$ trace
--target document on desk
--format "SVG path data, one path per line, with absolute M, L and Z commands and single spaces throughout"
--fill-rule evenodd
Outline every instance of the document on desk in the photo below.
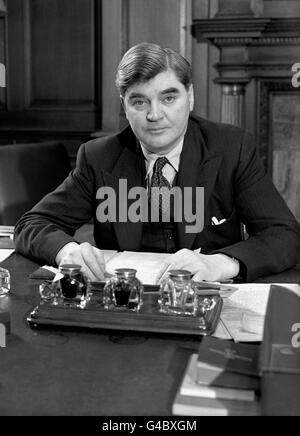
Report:
M 115 269 L 122 268 L 132 268 L 137 270 L 137 277 L 143 284 L 152 285 L 158 284 L 159 280 L 169 267 L 168 259 L 171 255 L 167 253 L 136 252 L 130 251 L 124 251 L 114 254 L 106 263 L 106 272 L 113 274 Z
M 115 269 L 120 268 L 132 268 L 137 270 L 137 277 L 141 280 L 143 284 L 150 285 L 156 285 L 160 284 L 161 280 L 167 277 L 169 269 L 179 269 L 172 266 L 172 254 L 168 253 L 144 252 L 125 251 L 116 253 L 108 260 L 105 256 L 106 266 L 106 273 L 113 274 Z M 193 251 L 199 253 L 201 252 L 201 247 Z M 104 250 L 105 253 L 110 250 Z
M 235 342 L 261 342 L 263 338 L 264 324 L 271 284 L 265 283 L 244 283 L 246 284 L 230 285 L 237 287 L 237 291 L 223 302 L 223 307 L 221 315 L 221 320 L 225 328 Z M 300 286 L 296 284 L 288 284 L 282 283 L 279 285 L 295 292 L 300 297 Z
M 13 249 L 0 249 L 0 263 L 2 262 L 10 256 L 15 250 Z

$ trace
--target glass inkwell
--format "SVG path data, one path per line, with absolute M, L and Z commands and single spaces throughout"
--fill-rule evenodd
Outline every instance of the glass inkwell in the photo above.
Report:
M 194 316 L 197 314 L 198 304 L 197 294 L 194 289 L 191 272 L 187 270 L 170 270 L 168 273 L 168 277 L 161 282 L 160 287 L 158 300 L 161 312 L 164 313 L 182 315 L 189 315 Z
M 59 271 L 62 275 L 59 280 L 60 284 L 60 292 L 63 303 L 69 306 L 73 307 L 77 307 L 84 308 L 89 300 L 90 298 L 90 285 L 87 279 L 81 271 L 81 266 L 76 264 L 63 264 L 59 266 Z
M 136 270 L 129 268 L 121 268 L 115 270 L 115 275 L 106 282 L 103 292 L 103 303 L 105 309 L 116 310 L 128 310 L 138 312 L 142 304 L 143 286 L 141 282 L 136 277 Z

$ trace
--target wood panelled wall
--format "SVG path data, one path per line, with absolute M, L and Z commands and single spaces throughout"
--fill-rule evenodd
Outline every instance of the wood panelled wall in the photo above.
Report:
M 7 89 L 0 94 L 4 106 L 0 110 L 0 144 L 5 142 L 57 138 L 63 140 L 74 157 L 80 143 L 96 131 L 98 135 L 117 131 L 124 123 L 119 97 L 114 83 L 116 69 L 121 56 L 130 46 L 143 41 L 152 41 L 178 50 L 192 62 L 195 93 L 195 113 L 219 122 L 221 113 L 221 86 L 213 81 L 219 76 L 215 66 L 220 61 L 220 52 L 217 47 L 205 42 L 198 42 L 192 35 L 192 24 L 194 19 L 205 19 L 214 17 L 218 10 L 220 0 L 7 0 L 6 29 L 0 16 L 0 55 L 6 56 L 7 74 Z M 268 14 L 284 13 L 287 5 L 298 5 L 299 1 L 273 1 L 265 0 L 265 9 Z M 247 88 L 246 101 L 252 102 L 257 98 L 254 80 Z M 247 111 L 246 127 L 255 132 L 255 112 Z
M 192 58 L 193 74 L 195 94 L 195 113 L 205 118 L 208 118 L 213 121 L 220 121 L 221 103 L 221 87 L 214 82 L 218 75 L 214 66 L 219 60 L 219 50 L 214 46 L 204 42 L 198 43 L 194 37 L 192 40 Z M 217 13 L 218 7 L 218 0 L 193 0 L 193 4 L 192 19 L 206 19 L 211 18 Z
M 8 77 L 7 96 L 0 120 L 1 143 L 34 139 L 54 137 L 66 140 L 85 139 L 94 131 L 104 133 L 118 130 L 124 124 L 118 94 L 115 88 L 114 79 L 117 66 L 123 53 L 131 46 L 143 41 L 150 41 L 174 48 L 190 59 L 192 42 L 191 30 L 192 14 L 192 0 L 7 0 L 7 12 L 6 16 L 7 32 L 5 40 Z
M 95 115 L 99 116 L 100 102 L 96 78 L 98 64 L 101 53 L 99 49 L 99 56 L 95 57 L 95 46 L 96 40 L 95 21 L 99 24 L 101 18 L 93 0 L 25 0 L 8 0 L 7 29 L 7 46 L 9 73 L 8 98 L 7 106 L 10 113 L 7 119 L 14 125 L 14 112 L 21 111 L 23 116 L 18 119 L 24 127 L 31 128 L 39 127 L 56 129 L 87 130 L 95 128 Z
M 116 69 L 121 57 L 128 48 L 134 45 L 145 41 L 157 43 L 163 46 L 172 48 L 179 51 L 190 60 L 192 55 L 191 51 L 192 43 L 191 27 L 192 19 L 192 0 L 102 0 L 103 22 L 103 63 L 102 67 L 103 75 L 103 121 L 102 126 L 104 130 L 115 130 L 124 125 L 124 120 L 118 95 L 114 85 L 114 80 Z
M 42 140 L 52 137 L 73 142 L 77 138 L 79 142 L 83 139 L 89 138 L 90 132 L 101 127 L 101 55 L 101 29 L 102 25 L 101 4 L 98 0 L 7 0 L 6 31 L 7 98 L 0 114 L 1 143 L 15 141 Z

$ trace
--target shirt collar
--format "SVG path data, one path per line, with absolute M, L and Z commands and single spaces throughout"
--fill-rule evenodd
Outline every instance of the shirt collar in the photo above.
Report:
M 145 160 L 146 168 L 146 173 L 147 171 L 146 177 L 151 173 L 156 160 L 160 157 L 166 157 L 171 165 L 177 173 L 179 169 L 180 160 L 180 156 L 182 151 L 184 139 L 183 137 L 182 139 L 174 149 L 173 149 L 168 153 L 164 155 L 158 155 L 154 153 L 148 151 L 145 147 L 141 141 L 140 143 Z

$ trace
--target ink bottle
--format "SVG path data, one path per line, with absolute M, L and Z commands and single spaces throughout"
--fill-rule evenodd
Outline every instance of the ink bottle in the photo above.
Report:
M 198 307 L 198 303 L 197 294 L 194 288 L 192 278 L 192 272 L 185 270 L 170 270 L 168 273 L 168 277 L 161 282 L 160 287 L 158 300 L 161 312 L 170 314 L 181 315 L 196 315 Z
M 103 304 L 105 309 L 116 310 L 132 310 L 130 311 L 138 312 L 142 303 L 143 287 L 142 283 L 136 278 L 136 269 L 125 268 L 115 269 L 115 275 L 109 279 L 107 281 L 104 287 L 103 296 Z
M 64 276 L 60 278 L 60 283 L 61 295 L 65 304 L 69 306 L 84 308 L 87 302 L 90 298 L 89 283 L 87 279 L 81 271 L 81 266 L 76 264 L 63 264 L 59 266 L 59 272 Z

